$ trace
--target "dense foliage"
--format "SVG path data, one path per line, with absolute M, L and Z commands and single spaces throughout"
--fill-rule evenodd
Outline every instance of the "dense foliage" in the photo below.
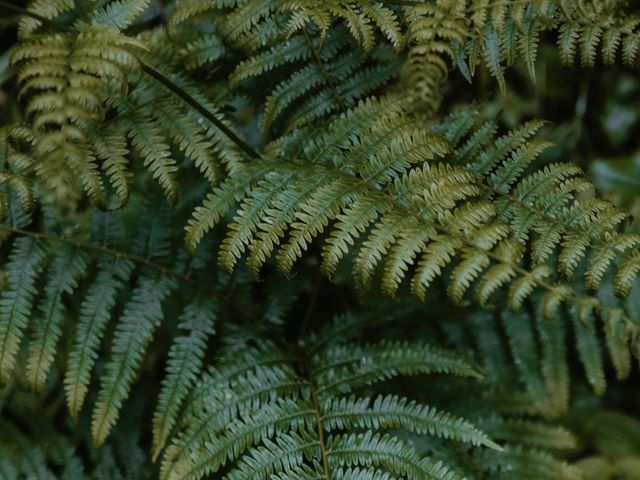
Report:
M 230 480 L 563 479 L 640 479 L 640 229 L 632 214 L 640 215 L 640 114 L 640 13 L 636 4 L 622 0 L 326 0 L 35 0 L 0 2 L 0 398 L 0 479 L 226 479 Z

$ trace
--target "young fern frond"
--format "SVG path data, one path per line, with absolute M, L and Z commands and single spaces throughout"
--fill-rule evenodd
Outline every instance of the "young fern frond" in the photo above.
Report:
M 371 468 L 370 472 L 384 472 L 412 478 L 459 478 L 438 461 L 420 457 L 400 438 L 392 434 L 373 433 L 398 429 L 499 449 L 489 438 L 467 421 L 410 400 L 391 395 L 370 398 L 353 394 L 362 386 L 397 376 L 440 372 L 473 377 L 480 375 L 466 361 L 451 354 L 422 344 L 397 343 L 364 345 L 352 343 L 322 347 L 313 343 L 323 338 L 312 335 L 295 349 L 278 353 L 275 347 L 264 343 L 241 354 L 232 350 L 222 364 L 207 374 L 186 412 L 188 420 L 176 434 L 164 455 L 161 478 L 200 478 L 225 468 L 227 479 L 270 478 L 274 475 L 291 475 L 309 468 L 325 478 L 344 469 Z
M 12 60 L 18 72 L 17 77 L 21 96 L 26 102 L 25 114 L 33 135 L 32 164 L 21 167 L 34 171 L 53 201 L 59 201 L 78 188 L 85 191 L 95 204 L 104 204 L 105 194 L 95 157 L 89 150 L 87 132 L 93 125 L 102 121 L 106 113 L 105 98 L 126 88 L 128 74 L 139 68 L 135 50 L 145 48 L 143 44 L 122 34 L 118 30 L 101 25 L 85 25 L 77 31 L 52 34 L 32 33 L 22 38 L 12 55 Z
M 465 12 L 466 1 L 462 0 L 443 1 L 414 6 L 407 9 L 407 23 L 409 24 L 408 59 L 403 71 L 416 101 L 420 102 L 420 106 L 430 112 L 434 112 L 439 106 L 442 96 L 441 90 L 447 78 L 449 67 L 448 61 L 455 62 L 460 58 L 460 52 L 468 35 L 467 30 Z

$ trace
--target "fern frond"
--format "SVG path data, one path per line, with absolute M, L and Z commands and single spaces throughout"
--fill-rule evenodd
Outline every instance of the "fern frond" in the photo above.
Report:
M 123 31 L 132 24 L 135 20 L 150 4 L 150 0 L 115 0 L 100 8 L 94 11 L 91 16 L 92 23 L 96 24 L 103 25 Z
M 62 317 L 66 314 L 62 294 L 71 294 L 77 286 L 80 276 L 85 273 L 89 260 L 88 254 L 76 248 L 64 246 L 54 256 L 47 277 L 47 284 L 44 290 L 44 297 L 38 308 L 39 312 L 33 323 L 33 332 L 27 362 L 27 380 L 33 388 L 40 390 L 43 388 L 47 373 L 55 356 L 57 343 L 60 337 Z
M 441 100 L 441 89 L 448 75 L 449 67 L 447 61 L 455 61 L 457 57 L 453 45 L 459 45 L 464 44 L 467 34 L 464 12 L 466 2 L 456 0 L 421 5 L 410 8 L 407 13 L 407 21 L 409 25 L 409 56 L 404 72 L 413 90 L 413 95 L 428 111 L 432 112 L 436 110 Z
M 323 410 L 330 413 L 324 414 L 323 421 L 327 428 L 333 430 L 369 429 L 376 430 L 394 428 L 398 428 L 415 433 L 424 434 L 471 444 L 477 446 L 482 445 L 500 448 L 488 439 L 486 435 L 461 418 L 456 418 L 451 415 L 406 399 L 391 395 L 392 396 L 379 396 L 372 400 L 353 397 L 330 400 L 328 404 L 323 405 Z
M 456 140 L 457 145 L 452 152 L 452 161 L 463 165 L 475 172 L 487 197 L 495 201 L 498 207 L 498 219 L 510 225 L 516 239 L 523 243 L 532 241 L 531 258 L 535 265 L 542 265 L 557 253 L 561 270 L 570 278 L 583 259 L 589 259 L 585 275 L 587 288 L 595 289 L 616 257 L 632 259 L 635 248 L 640 244 L 640 237 L 632 233 L 620 233 L 615 231 L 627 216 L 609 203 L 593 196 L 593 186 L 581 176 L 580 168 L 570 164 L 551 164 L 528 175 L 523 173 L 550 144 L 530 139 L 541 126 L 541 122 L 529 122 L 513 132 L 498 138 L 484 151 L 479 150 L 481 143 L 490 140 L 486 133 L 492 131 L 489 124 L 483 124 L 475 134 L 459 136 Z M 619 283 L 621 295 L 631 281 L 630 277 Z M 547 300 L 561 301 L 566 292 L 558 291 L 559 296 Z M 476 150 L 481 152 L 476 160 L 472 155 Z M 452 114 L 450 122 L 458 122 L 457 118 Z M 630 265 L 630 259 L 619 265 Z M 458 115 L 474 115 L 469 111 Z
M 566 337 L 566 329 L 563 321 L 556 315 L 549 317 L 539 313 L 536 316 L 536 324 L 542 348 L 542 364 L 541 368 L 547 389 L 548 399 L 546 408 L 548 417 L 554 417 L 567 410 L 569 402 L 569 386 L 570 378 L 567 364 Z
M 525 314 L 514 314 L 507 312 L 503 312 L 501 316 L 503 325 L 509 341 L 510 350 L 521 378 L 531 396 L 536 399 L 545 399 L 546 395 L 546 386 L 543 381 L 539 368 L 538 349 L 530 318 Z
M 491 474 L 497 478 L 513 478 L 549 480 L 554 479 L 561 478 L 569 480 L 579 480 L 583 476 L 579 469 L 564 462 L 557 460 L 547 453 L 535 450 L 526 450 L 520 447 L 515 447 L 507 450 L 505 453 L 498 455 L 487 454 L 486 451 L 481 454 L 482 461 L 490 466 Z
M 241 158 L 232 142 L 173 94 L 167 96 L 165 87 L 145 74 L 150 69 L 177 90 L 213 113 L 219 109 L 212 104 L 222 96 L 219 89 L 198 89 L 191 81 L 176 73 L 183 70 L 183 63 L 191 61 L 180 55 L 180 44 L 168 49 L 167 33 L 159 30 L 146 32 L 135 38 L 120 32 L 148 7 L 148 0 L 122 0 L 93 6 L 90 10 L 91 23 L 80 22 L 61 33 L 24 33 L 12 55 L 21 96 L 25 104 L 25 125 L 11 130 L 14 137 L 21 136 L 19 129 L 30 131 L 32 139 L 23 141 L 19 150 L 8 157 L 8 166 L 17 174 L 38 179 L 44 201 L 52 201 L 62 210 L 74 207 L 86 193 L 97 206 L 109 204 L 110 208 L 126 202 L 129 191 L 131 157 L 138 157 L 165 190 L 168 198 L 175 200 L 178 194 L 176 158 L 170 148 L 175 144 L 212 181 L 217 178 L 219 161 L 233 172 Z M 115 191 L 118 202 L 106 201 L 111 188 Z M 156 71 L 148 64 L 163 65 Z M 152 108 L 157 100 L 159 109 Z
M 98 24 L 86 25 L 75 33 L 48 35 L 34 33 L 23 37 L 13 53 L 12 60 L 18 71 L 17 76 L 21 96 L 27 99 L 26 115 L 35 140 L 31 154 L 35 158 L 33 168 L 53 200 L 61 200 L 70 195 L 78 188 L 84 190 L 96 204 L 104 203 L 104 187 L 100 178 L 95 157 L 88 147 L 88 130 L 103 118 L 106 112 L 105 97 L 126 88 L 126 75 L 140 66 L 134 52 L 145 46 L 140 42 L 125 36 L 113 28 Z
M 468 142 L 451 154 L 463 166 L 445 166 L 429 160 L 445 152 L 441 147 L 426 149 L 419 134 L 404 135 L 403 116 L 392 111 L 381 115 L 378 103 L 368 102 L 338 119 L 319 140 L 298 144 L 303 161 L 286 158 L 264 158 L 265 176 L 248 184 L 227 181 L 205 202 L 212 207 L 198 207 L 187 229 L 188 242 L 193 246 L 199 237 L 221 219 L 225 206 L 246 199 L 223 248 L 224 267 L 232 268 L 243 253 L 249 251 L 248 262 L 255 276 L 272 252 L 282 245 L 276 257 L 279 268 L 287 273 L 315 236 L 328 231 L 327 245 L 323 251 L 324 269 L 330 274 L 341 257 L 358 239 L 362 242 L 354 262 L 354 276 L 365 287 L 378 267 L 382 267 L 385 290 L 394 293 L 414 262 L 418 264 L 412 290 L 420 295 L 449 262 L 455 265 L 450 274 L 449 293 L 454 301 L 461 302 L 467 290 L 478 282 L 477 295 L 483 303 L 509 280 L 508 305 L 516 311 L 538 287 L 555 295 L 556 301 L 547 303 L 547 315 L 560 300 L 569 303 L 576 298 L 570 287 L 553 280 L 553 269 L 545 262 L 558 246 L 560 262 L 571 270 L 584 255 L 589 244 L 604 247 L 613 238 L 617 239 L 615 250 L 622 253 L 635 247 L 640 237 L 614 231 L 625 216 L 602 199 L 577 197 L 588 185 L 575 167 L 554 166 L 527 176 L 523 173 L 549 144 L 528 139 L 541 125 L 536 121 L 498 139 L 488 151 L 481 151 Z M 609 250 L 594 249 L 587 272 L 587 286 L 595 288 L 613 257 Z M 530 270 L 520 265 L 525 251 L 507 237 L 514 236 L 523 244 L 538 231 L 544 236 L 536 239 L 532 254 L 537 260 Z M 393 155 L 375 141 L 362 138 L 371 131 L 375 139 L 380 126 L 384 127 Z M 479 152 L 476 158 L 466 158 L 474 150 Z M 570 243 L 574 239 L 582 241 L 583 247 Z M 352 215 L 355 223 L 347 223 Z
M 366 467 L 374 466 L 379 468 L 383 468 L 400 477 L 452 480 L 456 480 L 460 478 L 441 463 L 427 458 L 420 459 L 404 442 L 394 437 L 367 432 L 362 434 L 339 435 L 329 438 L 327 445 L 329 452 L 329 465 L 333 467 L 359 466 Z
M 325 357 L 323 366 L 312 371 L 317 383 L 318 392 L 325 393 L 349 392 L 357 388 L 391 378 L 397 375 L 410 375 L 440 373 L 459 376 L 481 378 L 481 373 L 470 367 L 463 359 L 444 351 L 423 344 L 391 343 L 382 342 L 381 344 L 361 347 L 350 345 L 348 349 L 344 347 L 329 347 L 324 353 Z
M 99 272 L 89 288 L 80 308 L 80 314 L 75 330 L 74 342 L 68 357 L 68 363 L 64 381 L 68 408 L 73 416 L 77 416 L 84 402 L 89 386 L 91 372 L 98 355 L 98 351 L 103 333 L 107 323 L 111 317 L 111 312 L 115 304 L 117 292 L 129 277 L 134 267 L 131 263 L 121 259 L 103 258 L 98 263 Z
M 497 418 L 488 420 L 486 423 L 481 423 L 483 429 L 491 433 L 492 437 L 502 440 L 513 440 L 534 448 L 540 448 L 549 450 L 554 449 L 574 449 L 577 445 L 577 439 L 573 433 L 561 427 L 528 420 L 514 419 L 500 419 Z
M 127 397 L 147 344 L 151 340 L 154 331 L 162 319 L 161 303 L 174 287 L 176 282 L 160 275 L 155 278 L 140 278 L 137 287 L 133 290 L 131 299 L 126 306 L 117 326 L 113 342 L 112 357 L 105 366 L 105 372 L 102 378 L 98 399 L 93 411 L 92 428 L 92 435 L 97 445 L 103 443 L 118 417 L 123 402 Z
M 263 22 L 271 20 L 276 12 L 281 12 L 283 17 L 279 29 L 285 37 L 289 37 L 311 24 L 318 29 L 322 37 L 326 37 L 337 20 L 342 20 L 351 34 L 365 50 L 371 50 L 376 41 L 372 25 L 375 25 L 394 46 L 398 51 L 402 46 L 403 41 L 400 22 L 396 11 L 379 3 L 368 0 L 358 0 L 345 5 L 334 0 L 321 4 L 307 0 L 289 0 L 281 3 L 271 0 L 255 0 L 247 2 L 203 2 L 199 0 L 181 0 L 172 15 L 170 21 L 173 26 L 210 14 L 215 14 L 217 10 L 236 7 L 224 14 L 228 16 L 220 29 L 236 44 L 253 35 Z
M 224 367 L 214 372 L 197 393 L 192 407 L 187 409 L 188 421 L 177 433 L 164 455 L 161 478 L 200 478 L 225 468 L 227 479 L 264 478 L 305 478 L 317 471 L 323 478 L 336 472 L 337 479 L 347 471 L 356 472 L 365 471 L 379 476 L 386 471 L 401 477 L 459 478 L 441 462 L 420 456 L 396 436 L 374 432 L 400 429 L 500 449 L 488 437 L 467 421 L 410 400 L 391 395 L 373 399 L 353 394 L 347 397 L 340 394 L 344 389 L 329 388 L 335 379 L 348 374 L 340 383 L 354 388 L 399 375 L 412 375 L 437 371 L 476 375 L 471 365 L 447 352 L 429 353 L 425 345 L 412 346 L 405 343 L 384 343 L 360 346 L 354 343 L 338 346 L 322 341 L 329 334 L 336 339 L 334 327 L 321 335 L 312 334 L 301 342 L 301 348 L 281 355 L 272 367 L 259 366 L 273 354 L 271 349 L 263 350 L 269 356 L 255 364 L 262 354 L 259 350 L 243 354 L 252 364 L 241 360 L 239 369 L 232 350 Z M 364 383 L 359 364 L 375 366 L 381 374 L 368 375 Z M 284 374 L 299 384 L 284 390 L 279 387 Z M 313 356 L 307 355 L 306 350 L 314 350 Z
M 577 349 L 580 359 L 586 371 L 587 379 L 597 394 L 605 393 L 606 385 L 602 353 L 599 340 L 597 335 L 593 311 L 596 306 L 593 302 L 584 301 L 573 307 L 572 316 Z
M 47 0 L 34 0 L 28 7 L 29 11 L 36 13 L 46 19 L 55 19 L 64 13 L 73 9 L 75 5 L 73 0 L 55 0 L 51 1 Z M 20 21 L 19 29 L 20 35 L 32 33 L 44 24 L 42 21 L 33 17 L 25 16 Z
M 531 79 L 535 81 L 535 64 L 541 32 L 559 30 L 557 47 L 562 61 L 570 65 L 578 54 L 583 66 L 593 66 L 599 57 L 607 64 L 614 64 L 619 49 L 624 63 L 632 66 L 637 56 L 640 39 L 637 29 L 640 22 L 636 15 L 625 13 L 617 2 L 594 2 L 587 5 L 583 2 L 549 1 L 540 2 L 536 1 L 511 3 L 469 2 L 461 0 L 442 0 L 429 5 L 408 8 L 405 22 L 409 25 L 409 61 L 406 70 L 409 83 L 426 106 L 433 111 L 439 105 L 440 91 L 450 65 L 456 66 L 470 83 L 477 66 L 483 64 L 497 81 L 501 90 L 506 90 L 505 69 L 519 59 L 523 60 Z
M 214 321 L 216 316 L 214 307 L 211 302 L 200 301 L 188 305 L 181 316 L 181 322 L 178 327 L 189 332 L 187 334 L 176 338 L 174 343 L 169 353 L 169 360 L 166 368 L 167 374 L 164 378 L 153 420 L 153 432 L 154 442 L 153 459 L 157 458 L 177 420 L 180 407 L 190 388 L 194 384 L 197 374 L 200 370 L 203 362 L 207 339 L 213 332 Z
M 46 245 L 37 239 L 31 238 L 21 238 L 16 241 L 11 253 L 7 267 L 7 287 L 0 296 L 0 382 L 8 383 L 16 363 L 16 357 L 25 329 L 28 325 L 34 299 L 37 292 L 35 283 L 39 274 L 43 267 L 43 263 L 46 257 Z

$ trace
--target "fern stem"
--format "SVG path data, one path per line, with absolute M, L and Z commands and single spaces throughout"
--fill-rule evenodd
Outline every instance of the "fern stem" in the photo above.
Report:
M 116 257 L 125 259 L 179 279 L 202 288 L 201 284 L 191 277 L 142 257 L 103 246 L 95 245 L 77 241 L 69 238 L 51 235 L 43 233 L 30 231 L 12 227 L 0 226 L 0 232 L 5 232 L 17 235 L 28 236 L 50 242 L 56 242 L 71 245 L 77 248 L 101 253 Z
M 331 476 L 328 463 L 328 455 L 324 435 L 324 431 L 322 421 L 323 416 L 320 409 L 317 392 L 317 387 L 310 373 L 311 369 L 308 361 L 305 356 L 304 366 L 308 379 L 311 396 L 311 400 L 315 418 L 316 418 L 316 422 L 319 444 L 321 453 L 324 476 L 324 480 L 331 480 Z
M 141 67 L 143 71 L 161 83 L 213 124 L 242 150 L 252 158 L 259 158 L 260 156 L 257 152 L 207 109 L 185 91 L 165 76 L 150 66 L 141 62 Z

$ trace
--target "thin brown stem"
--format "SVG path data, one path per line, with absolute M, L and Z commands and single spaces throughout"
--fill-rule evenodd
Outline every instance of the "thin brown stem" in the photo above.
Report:
M 13 227 L 0 226 L 0 231 L 12 234 L 37 238 L 45 241 L 52 242 L 62 243 L 74 246 L 79 249 L 91 251 L 125 259 L 141 265 L 158 271 L 164 274 L 169 275 L 194 285 L 201 287 L 200 283 L 191 277 L 175 270 L 169 268 L 143 257 L 124 252 L 104 246 L 96 245 L 78 241 L 67 237 L 56 236 L 38 232 L 31 231 Z
M 180 87 L 158 71 L 149 65 L 141 62 L 142 70 L 157 81 L 161 83 L 193 108 L 204 117 L 212 123 L 226 136 L 242 150 L 252 158 L 256 158 L 260 157 L 259 153 L 256 151 L 237 135 L 211 112 L 207 109 Z

